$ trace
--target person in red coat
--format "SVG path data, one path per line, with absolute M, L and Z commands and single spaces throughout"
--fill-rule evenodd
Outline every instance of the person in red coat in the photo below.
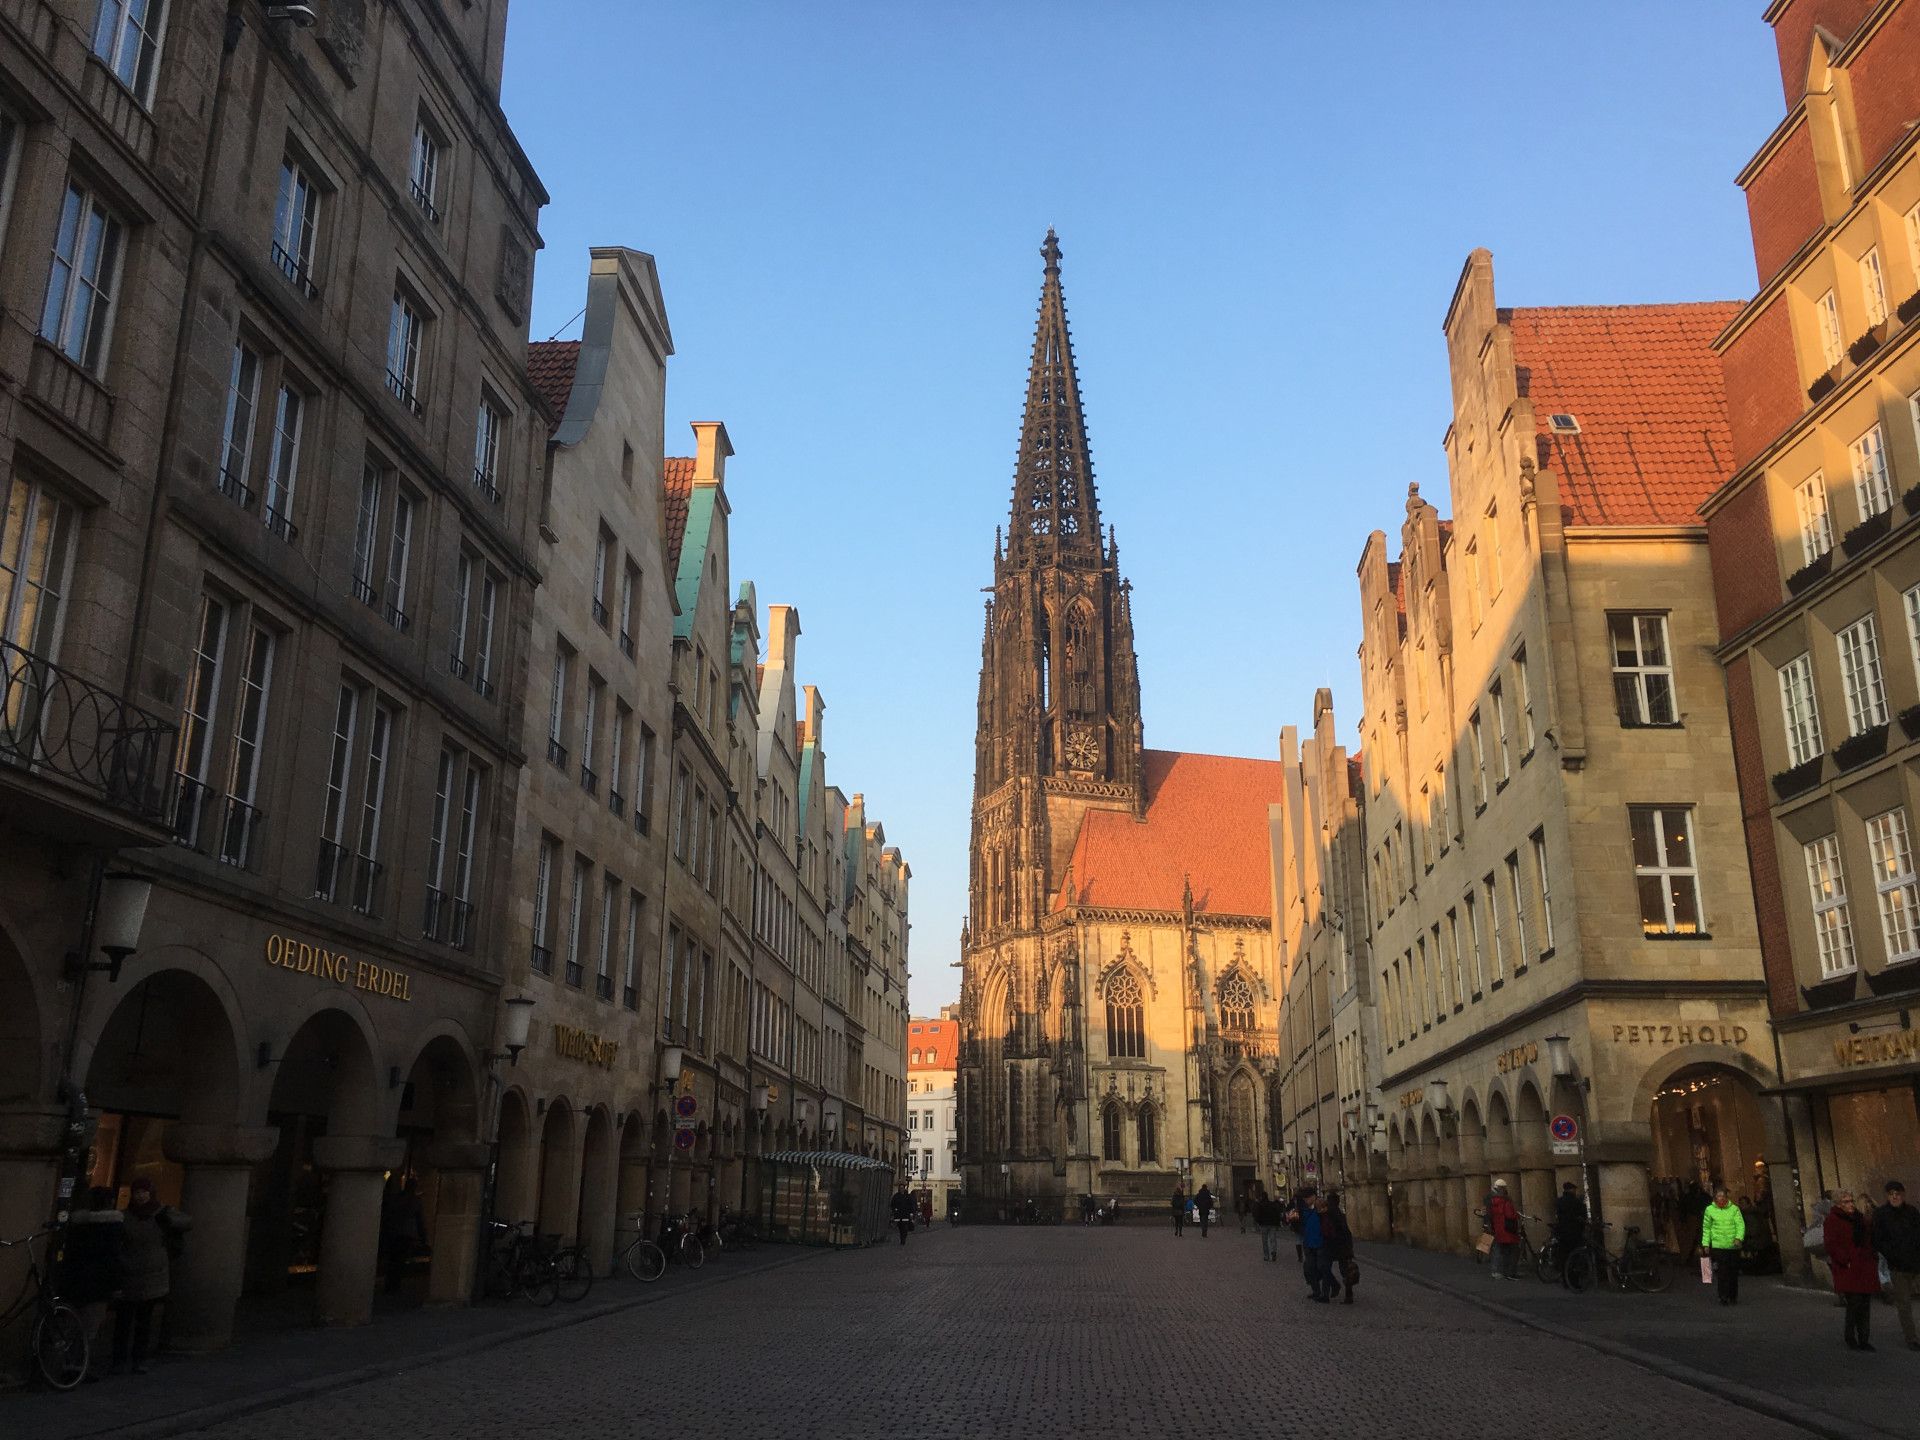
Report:
M 1878 1267 L 1867 1220 L 1858 1213 L 1852 1191 L 1840 1191 L 1824 1223 L 1823 1235 L 1835 1291 L 1845 1302 L 1845 1339 L 1847 1348 L 1871 1352 L 1874 1348 L 1869 1339 L 1872 1300 L 1879 1292 Z
M 1503 1178 L 1497 1178 L 1493 1182 L 1487 1205 L 1493 1243 L 1490 1255 L 1490 1272 L 1494 1279 L 1514 1279 L 1516 1249 L 1519 1239 L 1518 1212 L 1508 1194 L 1508 1182 Z

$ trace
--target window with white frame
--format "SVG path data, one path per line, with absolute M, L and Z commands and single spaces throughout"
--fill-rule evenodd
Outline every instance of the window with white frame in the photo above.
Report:
M 1920 678 L 1920 585 L 1916 585 L 1903 592 L 1903 607 L 1909 635 L 1910 653 L 1917 678 Z
M 606 1001 L 613 999 L 613 936 L 616 929 L 618 900 L 621 890 L 621 881 L 609 871 L 604 878 L 596 974 L 596 996 Z
M 291 518 L 300 460 L 300 450 L 305 398 L 299 390 L 283 380 L 277 389 L 272 445 L 268 458 L 265 505 L 263 519 L 269 530 L 289 542 L 295 538 L 298 531 Z
M 383 613 L 389 624 L 403 633 L 410 628 L 410 618 L 406 610 L 411 566 L 413 521 L 415 501 L 404 489 L 396 487 L 390 535 L 386 584 L 386 600 Z
M 1522 761 L 1535 750 L 1536 738 L 1527 651 L 1523 644 L 1514 654 L 1512 663 L 1516 687 L 1516 700 Z
M 1486 512 L 1484 532 L 1487 536 L 1489 551 L 1490 595 L 1496 597 L 1501 593 L 1504 577 L 1503 549 L 1500 534 L 1498 510 L 1497 504 L 1489 506 Z
M 1515 852 L 1508 854 L 1505 863 L 1505 872 L 1509 904 L 1513 918 L 1513 952 L 1516 968 L 1523 967 L 1531 960 L 1527 928 L 1528 903 L 1519 854 Z
M 543 833 L 538 850 L 534 892 L 531 967 L 537 973 L 550 975 L 552 970 L 552 891 L 559 853 L 558 841 Z
M 1910 264 L 1916 275 L 1920 275 L 1920 203 L 1917 203 L 1906 212 L 1904 219 L 1906 236 L 1909 252 Z
M 282 159 L 270 253 L 273 264 L 310 299 L 318 295 L 313 275 L 316 256 L 322 190 L 304 165 L 291 154 Z
M 125 226 L 105 204 L 77 181 L 68 181 L 52 249 L 52 262 L 39 335 L 72 361 L 96 376 L 103 374 L 109 351 Z
M 1876 326 L 1888 319 L 1889 307 L 1884 274 L 1877 246 L 1872 246 L 1862 255 L 1859 265 L 1865 308 L 1869 324 Z
M 458 766 L 457 756 L 452 749 L 443 747 L 439 756 L 430 822 L 426 875 L 427 888 L 423 932 L 427 939 L 438 939 L 447 920 L 444 885 L 452 829 Z
M 567 752 L 563 743 L 565 731 L 565 707 L 570 656 L 566 648 L 562 646 L 556 649 L 550 685 L 548 737 L 548 757 L 551 762 L 564 768 L 567 761 Z
M 427 322 L 423 306 L 403 287 L 396 286 L 392 302 L 387 349 L 386 387 L 416 417 L 423 416 L 424 408 L 419 398 L 421 358 Z
M 249 870 L 255 859 L 255 844 L 261 812 L 256 804 L 276 637 L 271 629 L 257 621 L 248 627 L 245 650 L 242 659 L 226 782 L 227 800 L 217 857 L 222 863 Z
M 1857 499 L 1863 517 L 1872 517 L 1890 509 L 1894 499 L 1885 448 L 1884 434 L 1880 424 L 1876 423 L 1850 444 L 1850 454 Z
M 380 859 L 386 781 L 389 765 L 389 754 L 395 715 L 389 707 L 376 703 L 372 708 L 363 776 L 360 827 L 353 876 L 352 905 L 355 910 L 368 915 L 376 913 L 379 896 L 379 883 L 383 869 Z
M 1795 501 L 1804 563 L 1810 564 L 1832 550 L 1833 538 L 1828 506 L 1826 482 L 1823 471 L 1817 470 L 1795 488 Z
M 1804 848 L 1819 961 L 1823 977 L 1828 978 L 1851 973 L 1857 968 L 1846 891 L 1837 835 L 1829 834 L 1806 844 Z
M 0 107 L 0 244 L 4 244 L 4 237 L 16 183 L 23 126 L 17 115 Z
M 1840 631 L 1836 637 L 1851 736 L 1887 723 L 1887 707 L 1874 617 L 1870 613 Z
M 252 504 L 253 494 L 249 481 L 260 377 L 260 358 L 244 340 L 234 345 L 227 390 L 219 473 L 217 489 L 243 506 Z
M 373 583 L 378 545 L 378 524 L 385 474 L 372 460 L 364 462 L 356 511 L 355 534 L 351 578 L 353 596 L 371 607 L 377 605 L 378 592 Z
M 1697 871 L 1691 806 L 1629 806 L 1631 841 L 1644 935 L 1703 936 L 1706 930 Z
M 202 841 L 202 829 L 213 797 L 209 782 L 213 751 L 213 735 L 224 660 L 229 606 L 211 594 L 203 594 L 196 642 L 189 669 L 175 753 L 176 793 L 174 833 L 177 841 L 196 849 Z
M 151 107 L 159 55 L 167 16 L 166 0 L 100 0 L 93 34 L 92 51 L 123 86 L 133 94 L 143 107 Z
M 591 610 L 595 623 L 604 629 L 609 628 L 611 620 L 608 591 L 610 560 L 614 545 L 613 537 L 604 525 L 597 531 L 593 565 Z
M 1494 718 L 1498 761 L 1498 780 L 1502 785 L 1511 778 L 1511 761 L 1503 682 L 1495 680 L 1490 687 L 1489 698 Z
M 500 464 L 504 423 L 502 411 L 487 394 L 483 394 L 477 409 L 473 484 L 490 503 L 499 503 L 502 497 L 500 482 Z
M 1915 910 L 1920 903 L 1920 882 L 1916 882 L 1907 817 L 1904 807 L 1896 807 L 1868 819 L 1866 827 L 1887 961 L 1892 964 L 1920 956 L 1920 929 L 1916 928 Z
M 452 891 L 456 906 L 454 943 L 464 949 L 468 943 L 472 910 L 475 858 L 479 835 L 478 819 L 483 786 L 483 771 L 469 758 L 465 768 L 452 880 Z
M 582 959 L 582 930 L 585 919 L 584 904 L 592 864 L 584 857 L 576 855 L 572 873 L 569 901 L 567 945 L 565 956 L 564 980 L 566 984 L 577 988 L 582 985 L 584 974 Z
M 1823 743 L 1814 688 L 1810 655 L 1804 652 L 1784 664 L 1778 672 L 1790 767 L 1805 764 L 1821 754 Z
M 1835 293 L 1830 289 L 1820 296 L 1815 305 L 1822 356 L 1829 370 L 1839 363 L 1844 350 Z
M 1541 953 L 1543 957 L 1555 949 L 1555 944 L 1547 843 L 1543 829 L 1534 831 L 1530 837 L 1539 902 Z
M 1483 723 L 1480 712 L 1477 707 L 1469 716 L 1470 741 L 1473 754 L 1474 768 L 1474 801 L 1477 808 L 1485 806 L 1488 796 L 1488 776 Z
M 348 789 L 359 702 L 358 692 L 350 685 L 344 683 L 338 692 L 335 721 L 332 732 L 321 828 L 321 849 L 315 897 L 331 901 L 337 899 L 340 883 L 344 876 L 343 858 L 348 814 L 350 805 Z
M 638 595 L 641 572 L 630 560 L 624 567 L 621 588 L 619 610 L 619 643 L 624 654 L 631 658 L 635 655 L 638 611 Z
M 412 139 L 409 174 L 409 191 L 415 203 L 430 222 L 437 225 L 441 217 L 443 203 L 441 189 L 446 145 L 438 128 L 423 112 L 417 116 Z
M 1471 954 L 1472 997 L 1478 999 L 1484 991 L 1484 977 L 1483 954 L 1480 921 L 1476 899 L 1470 887 L 1464 897 L 1464 907 L 1466 912 Z
M 629 1010 L 637 1009 L 637 968 L 638 942 L 644 898 L 636 891 L 629 891 L 622 968 L 622 1005 Z
M 629 747 L 627 738 L 631 727 L 632 712 L 623 700 L 616 696 L 609 731 L 608 771 L 608 805 L 615 815 L 624 813 L 625 799 L 621 787 L 625 780 L 624 769 Z
M 586 686 L 580 733 L 580 784 L 590 795 L 596 792 L 598 779 L 596 767 L 598 760 L 597 733 L 604 686 L 599 677 L 590 671 Z
M 1622 726 L 1633 727 L 1662 726 L 1678 724 L 1665 613 L 1611 613 L 1608 618 L 1613 657 L 1613 675 L 1617 708 Z
M 1503 984 L 1507 968 L 1506 955 L 1508 944 L 1507 927 L 1502 918 L 1502 910 L 1495 876 L 1490 873 L 1483 878 L 1482 884 L 1489 935 L 1489 951 L 1493 984 Z
M 1468 566 L 1468 581 L 1471 628 L 1478 629 L 1483 620 L 1485 599 L 1483 569 L 1477 538 L 1468 544 L 1466 551 Z

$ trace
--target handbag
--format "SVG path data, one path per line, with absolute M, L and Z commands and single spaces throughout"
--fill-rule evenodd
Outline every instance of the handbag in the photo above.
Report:
M 1478 1254 L 1485 1255 L 1489 1253 L 1493 1245 L 1493 1237 L 1490 1232 L 1484 1232 L 1476 1238 L 1475 1247 Z
M 1699 1260 L 1700 1275 L 1701 1283 L 1706 1284 L 1713 1284 L 1714 1276 L 1713 1272 L 1714 1262 L 1710 1256 L 1701 1256 Z
M 1345 1286 L 1350 1289 L 1358 1284 L 1360 1276 L 1360 1269 L 1355 1259 L 1350 1257 L 1341 1260 L 1342 1277 Z

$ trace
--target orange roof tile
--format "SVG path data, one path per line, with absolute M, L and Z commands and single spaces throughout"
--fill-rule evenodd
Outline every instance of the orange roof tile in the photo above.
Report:
M 949 1070 L 955 1068 L 960 1035 L 960 1022 L 940 1019 L 915 1019 L 910 1022 L 908 1070 Z M 916 1052 L 921 1057 L 914 1060 Z
M 689 514 L 695 466 L 693 457 L 664 457 L 662 469 L 662 479 L 665 502 L 665 536 L 670 570 L 677 572 Z
M 1542 456 L 1557 474 L 1566 523 L 1593 526 L 1698 524 L 1698 508 L 1732 471 L 1732 450 L 1721 367 L 1709 344 L 1743 308 L 1739 301 L 1684 304 L 1515 308 L 1507 314 L 1523 393 L 1531 395 Z M 1549 419 L 1556 412 L 1573 415 L 1579 434 L 1554 432 Z
M 1253 916 L 1270 915 L 1272 902 L 1267 806 L 1282 799 L 1284 768 L 1279 762 L 1147 749 L 1143 754 L 1147 804 L 1144 820 L 1125 811 L 1091 810 L 1082 819 L 1067 878 L 1075 893 L 1056 897 L 1055 909 L 1070 903 L 1106 908 L 1179 911 L 1185 885 L 1191 883 L 1196 911 Z
M 545 403 L 552 416 L 550 431 L 556 429 L 565 412 L 577 367 L 581 344 L 579 340 L 534 342 L 529 344 L 527 366 L 529 378 L 536 392 Z

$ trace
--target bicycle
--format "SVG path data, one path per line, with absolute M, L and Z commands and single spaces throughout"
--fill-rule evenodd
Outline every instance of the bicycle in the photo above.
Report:
M 706 1254 L 689 1215 L 668 1215 L 663 1217 L 658 1245 L 667 1259 L 694 1269 L 700 1268 L 705 1263 Z
M 51 1284 L 51 1264 L 44 1270 L 34 1248 L 34 1241 L 51 1238 L 51 1232 L 42 1231 L 14 1240 L 0 1240 L 0 1249 L 24 1248 L 28 1265 L 19 1295 L 0 1315 L 0 1328 L 24 1316 L 32 1305 L 35 1315 L 29 1338 L 36 1371 L 49 1387 L 62 1391 L 74 1389 L 88 1375 L 91 1341 L 87 1326 L 76 1308 L 57 1297 Z
M 758 1243 L 757 1232 L 746 1218 L 723 1207 L 721 1213 L 719 1233 L 727 1246 L 743 1251 L 755 1249 Z
M 1673 1273 L 1662 1248 L 1656 1242 L 1639 1240 L 1640 1227 L 1630 1226 L 1625 1229 L 1622 1250 L 1617 1254 L 1608 1249 L 1602 1231 L 1615 1228 L 1610 1224 L 1589 1227 L 1588 1242 L 1568 1255 L 1564 1269 L 1564 1279 L 1568 1288 L 1582 1294 L 1597 1281 L 1621 1291 L 1633 1290 L 1643 1293 L 1658 1293 L 1668 1289 Z
M 490 1239 L 485 1276 L 485 1292 L 490 1298 L 508 1300 L 522 1294 L 535 1305 L 543 1308 L 553 1303 L 559 1292 L 559 1279 L 551 1237 L 534 1236 L 532 1220 L 515 1223 L 496 1220 L 489 1222 Z
M 630 1231 L 624 1230 L 620 1233 L 631 1233 L 634 1239 L 615 1255 L 615 1263 L 623 1262 L 635 1280 L 648 1283 L 657 1280 L 665 1271 L 667 1259 L 660 1246 L 646 1238 L 639 1226 L 641 1217 L 634 1216 L 636 1223 Z
M 570 1303 L 583 1300 L 591 1290 L 595 1276 L 591 1262 L 584 1247 L 578 1244 L 559 1248 L 554 1252 L 552 1260 L 558 1297 Z

